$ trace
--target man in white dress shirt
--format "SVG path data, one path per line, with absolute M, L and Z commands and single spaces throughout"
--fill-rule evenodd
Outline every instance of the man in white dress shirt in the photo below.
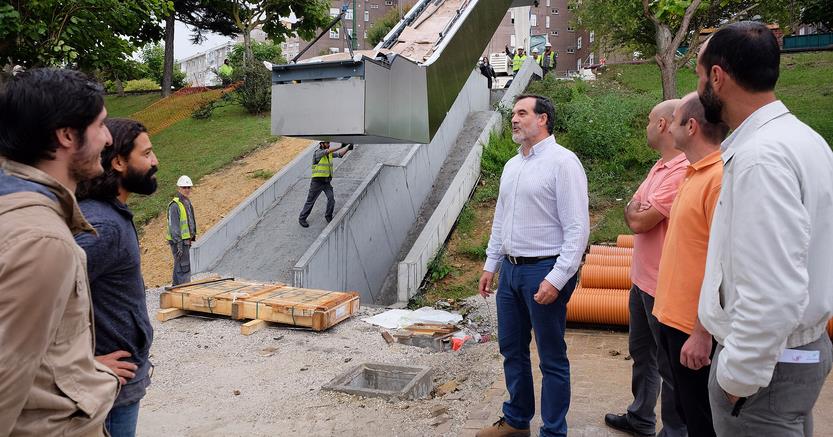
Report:
M 533 329 L 543 374 L 541 400 L 542 425 L 539 436 L 567 436 L 566 416 L 570 401 L 570 373 L 565 340 L 566 306 L 576 285 L 576 276 L 589 236 L 589 222 L 587 180 L 583 167 L 574 153 L 556 143 L 552 134 L 554 122 L 554 106 L 547 98 L 531 95 L 522 95 L 517 98 L 512 114 L 512 139 L 520 145 L 518 154 L 507 162 L 502 173 L 500 188 L 484 270 L 479 283 L 479 292 L 485 298 L 490 297 L 494 274 L 500 269 L 497 300 L 499 349 L 504 358 L 505 382 L 511 398 L 503 404 L 503 416 L 493 425 L 480 431 L 477 435 L 483 437 L 530 435 L 529 424 L 535 413 L 534 391 L 529 348 Z
M 823 138 L 794 116 L 773 93 L 779 74 L 780 50 L 776 38 L 764 24 L 740 21 L 716 32 L 700 51 L 696 71 L 699 77 L 698 92 L 709 122 L 724 121 L 734 132 L 722 143 L 724 170 L 720 196 L 713 216 L 705 272 L 699 303 L 699 320 L 719 343 L 712 360 L 709 388 L 715 430 L 718 436 L 812 436 L 812 410 L 831 366 L 831 343 L 824 329 L 833 312 L 833 160 L 833 153 Z

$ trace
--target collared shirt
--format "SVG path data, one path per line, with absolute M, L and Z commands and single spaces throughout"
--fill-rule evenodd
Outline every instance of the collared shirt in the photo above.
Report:
M 484 270 L 495 273 L 504 255 L 525 257 L 560 256 L 546 280 L 560 290 L 577 271 L 589 237 L 589 219 L 587 181 L 582 165 L 574 153 L 556 143 L 555 138 L 551 135 L 532 147 L 527 157 L 520 153 L 509 160 L 504 167 L 500 184 L 500 188 Z
M 684 176 L 686 169 L 689 164 L 684 154 L 681 153 L 668 161 L 658 160 L 652 168 L 634 195 L 632 200 L 649 204 L 666 217 L 651 229 L 646 232 L 636 234 L 634 238 L 634 247 L 631 271 L 631 281 L 649 295 L 654 296 L 656 287 L 660 260 L 670 212 L 678 187 Z
M 87 269 L 95 317 L 94 321 L 96 337 L 95 350 L 97 355 L 104 355 L 120 350 L 128 351 L 132 355 L 124 360 L 136 364 L 138 368 L 122 387 L 116 400 L 114 407 L 132 404 L 142 398 L 151 380 L 148 376 L 150 368 L 149 353 L 153 336 L 153 331 L 146 305 L 145 287 L 141 271 L 140 249 L 137 235 L 133 222 L 133 214 L 126 205 L 114 198 L 105 200 L 87 199 L 80 201 L 79 206 L 85 217 L 95 228 L 98 234 L 80 233 L 75 235 L 75 241 L 87 254 Z
M 724 347 L 716 364 L 716 380 L 724 390 L 736 396 L 748 396 L 769 385 L 776 363 L 784 349 L 804 345 L 819 339 L 833 313 L 833 189 L 833 153 L 823 138 L 792 115 L 779 100 L 757 109 L 723 143 L 724 172 L 721 192 L 712 222 L 705 273 L 699 304 L 699 321 Z
M 672 207 L 668 223 L 668 228 L 662 251 L 653 313 L 661 323 L 687 333 L 691 334 L 695 325 L 701 284 L 703 279 L 711 221 L 720 191 L 722 174 L 722 165 L 721 152 L 716 150 L 688 167 L 683 181 L 680 185 Z

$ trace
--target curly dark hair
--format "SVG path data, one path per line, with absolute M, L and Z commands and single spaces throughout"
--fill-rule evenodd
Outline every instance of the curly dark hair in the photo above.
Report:
M 127 159 L 135 147 L 135 139 L 142 133 L 146 133 L 148 129 L 140 122 L 132 119 L 114 118 L 105 120 L 105 124 L 111 133 L 112 139 L 112 146 L 104 148 L 101 154 L 101 162 L 104 172 L 95 178 L 79 183 L 76 189 L 76 196 L 78 200 L 90 198 L 104 200 L 114 198 L 118 196 L 119 181 L 122 176 L 112 168 L 112 160 L 117 156 Z

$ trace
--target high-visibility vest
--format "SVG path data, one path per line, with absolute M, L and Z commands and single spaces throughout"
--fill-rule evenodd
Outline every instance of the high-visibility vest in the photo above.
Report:
M 231 77 L 233 70 L 231 66 L 227 64 L 222 64 L 219 68 L 218 72 L 220 76 L 227 77 Z
M 551 52 L 549 55 L 550 60 L 549 67 L 551 69 L 555 68 L 555 52 Z M 543 66 L 544 54 L 538 56 L 537 61 L 539 65 Z
M 191 235 L 189 227 L 188 222 L 187 212 L 185 207 L 178 197 L 174 197 L 172 201 L 168 205 L 168 229 L 166 235 L 166 240 L 172 241 L 172 237 L 170 231 L 170 206 L 174 203 L 178 204 L 179 213 L 179 217 L 180 235 L 182 240 L 187 240 L 191 238 Z
M 523 63 L 526 59 L 527 55 L 522 56 L 522 57 L 517 54 L 513 57 L 513 62 L 512 66 L 513 72 L 515 72 L 519 71 Z
M 320 159 L 318 163 L 314 163 L 312 166 L 312 178 L 328 178 L 332 176 L 332 153 L 329 153 Z

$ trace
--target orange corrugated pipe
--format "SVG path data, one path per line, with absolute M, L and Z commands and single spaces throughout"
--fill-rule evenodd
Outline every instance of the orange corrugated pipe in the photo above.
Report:
M 610 246 L 592 245 L 591 244 L 589 254 L 614 255 L 621 255 L 632 256 L 633 252 L 633 248 L 616 247 Z
M 572 295 L 567 305 L 567 322 L 589 323 L 627 326 L 629 317 L 628 304 L 629 294 L 627 290 L 613 289 L 586 288 L 579 286 Z
M 585 256 L 585 265 L 594 265 L 617 266 L 631 266 L 632 257 L 623 255 L 613 255 L 591 254 Z
M 634 235 L 628 234 L 621 234 L 623 235 L 618 235 L 616 245 L 617 247 L 621 247 L 634 248 Z
M 828 322 L 827 329 L 828 334 L 832 339 L 833 337 L 833 319 L 832 319 Z
M 586 265 L 582 268 L 581 277 L 581 285 L 585 288 L 628 289 L 631 287 L 630 273 L 630 267 L 626 266 L 610 266 L 594 265 Z

